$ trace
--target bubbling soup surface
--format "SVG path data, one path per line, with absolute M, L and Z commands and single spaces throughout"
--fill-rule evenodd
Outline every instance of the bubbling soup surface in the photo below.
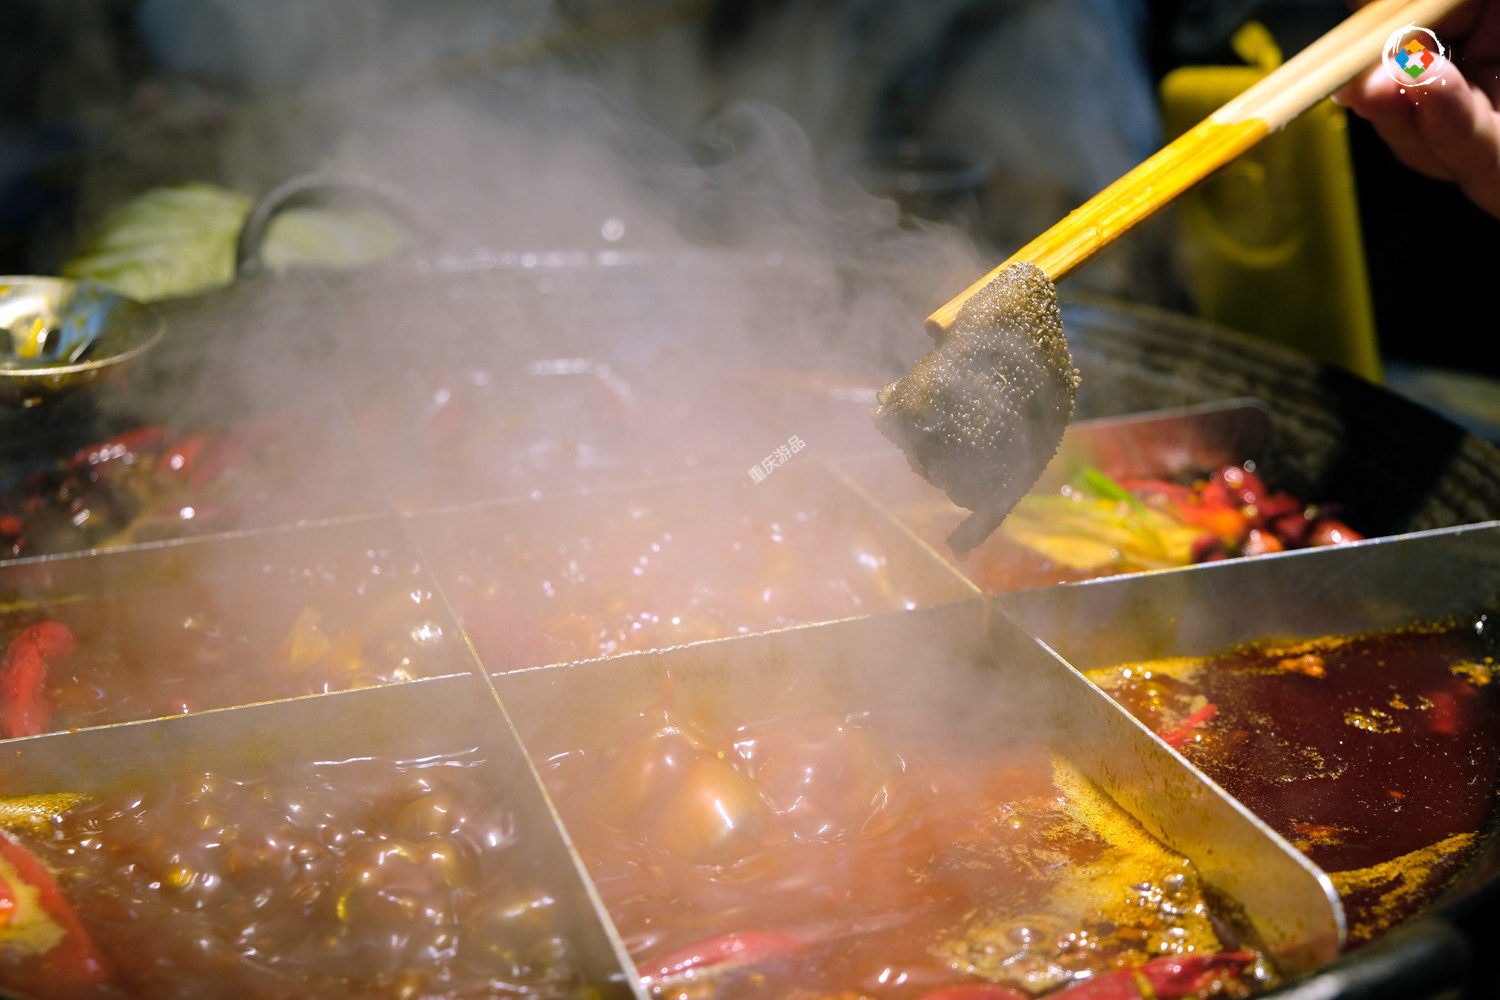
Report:
M 1024 996 L 1047 994 L 1114 972 L 1172 959 L 1202 964 L 1203 987 L 1243 996 L 1269 975 L 1210 904 L 1192 863 L 1165 848 L 1062 760 L 1034 742 L 969 748 L 940 733 L 906 733 L 877 718 L 821 713 L 720 722 L 679 712 L 669 701 L 549 759 L 543 775 L 636 964 L 657 996 L 922 998 L 951 986 L 990 984 Z
M 414 998 L 573 997 L 583 985 L 575 968 L 554 877 L 536 863 L 492 770 L 471 754 L 416 763 L 377 759 L 300 765 L 261 773 L 223 771 L 156 783 L 76 804 L 50 819 L 36 819 L 18 837 L 48 868 L 104 959 L 108 974 L 71 997 Z M 0 983 L 53 996 L 54 989 L 25 981 L 25 969 L 0 961 Z

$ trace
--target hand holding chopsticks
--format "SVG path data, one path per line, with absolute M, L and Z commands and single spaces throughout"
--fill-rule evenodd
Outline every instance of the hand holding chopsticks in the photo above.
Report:
M 1003 269 L 1018 262 L 1033 262 L 1055 283 L 1067 277 L 1116 240 L 1159 211 L 1179 195 L 1329 95 L 1381 58 L 1384 42 L 1395 31 L 1409 24 L 1431 25 L 1461 4 L 1464 0 L 1376 0 L 1355 13 L 1216 112 L 1099 193 L 927 318 L 928 329 L 935 337 L 947 332 L 964 303 Z

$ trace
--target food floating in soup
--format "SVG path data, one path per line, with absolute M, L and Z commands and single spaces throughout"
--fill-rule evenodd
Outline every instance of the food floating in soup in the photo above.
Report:
M 1306 504 L 1286 492 L 1269 489 L 1254 471 L 1254 463 L 1227 464 L 1202 475 L 1184 476 L 1181 481 L 1140 478 L 1112 479 L 1094 468 L 1081 468 L 1058 491 L 1028 493 L 1014 507 L 997 534 L 970 554 L 960 568 L 988 592 L 999 593 L 1108 576 L 1361 540 L 1363 536 L 1343 522 L 1338 504 Z M 898 504 L 895 512 L 935 545 L 960 513 L 942 500 L 927 500 Z
M 65 1000 L 231 996 L 245 998 L 408 998 L 575 997 L 583 995 L 553 875 L 538 865 L 491 772 L 471 755 L 404 763 L 381 759 L 299 765 L 268 772 L 210 773 L 115 792 L 93 801 L 59 796 L 50 809 L 0 808 L 0 819 L 13 828 L 0 838 L 0 987 Z
M 162 426 L 142 426 L 82 448 L 69 457 L 35 469 L 0 495 L 0 560 L 191 536 L 247 527 L 286 524 L 378 509 L 378 496 L 349 444 L 326 432 L 327 409 L 310 407 L 247 418 L 224 432 L 181 431 Z
M 1272 975 L 1211 905 L 1192 863 L 1161 845 L 1064 761 L 1030 742 L 984 748 L 934 732 L 899 732 L 870 717 L 821 713 L 725 722 L 683 715 L 668 700 L 546 761 L 543 776 L 647 987 L 658 997 L 865 997 L 874 1000 L 1016 1000 L 1049 994 L 1068 998 L 1246 996 Z
M 902 378 L 881 389 L 873 416 L 877 427 L 904 451 L 913 470 L 946 493 L 953 503 L 973 512 L 947 537 L 947 544 L 962 557 L 989 537 L 1009 511 L 1036 482 L 1057 451 L 1074 408 L 1080 376 L 1073 362 L 1064 333 L 1055 289 L 1042 270 L 1025 261 L 1005 269 L 965 303 L 951 329 Z
M 637 497 L 601 497 L 588 513 L 545 505 L 493 510 L 443 527 L 426 546 L 440 581 L 487 667 L 494 670 L 599 657 L 926 605 L 961 595 L 964 587 L 871 512 L 827 482 L 806 490 L 790 474 L 757 486 L 689 488 Z
M 0 737 L 7 738 L 403 681 L 444 672 L 463 652 L 446 628 L 426 575 L 411 559 L 388 549 L 374 548 L 337 553 L 267 556 L 257 565 L 221 568 L 195 579 L 120 588 L 108 594 L 73 599 L 69 594 L 0 612 L 0 642 L 7 643 L 0 664 Z

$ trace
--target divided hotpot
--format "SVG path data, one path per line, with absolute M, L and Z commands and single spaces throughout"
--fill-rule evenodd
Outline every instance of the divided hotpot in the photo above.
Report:
M 596 479 L 551 481 L 538 497 L 506 480 L 423 495 L 361 421 L 362 408 L 400 398 L 379 390 L 409 377 L 398 364 L 375 381 L 309 380 L 308 393 L 328 400 L 318 432 L 335 438 L 359 481 L 352 503 L 246 522 L 238 530 L 0 564 L 0 589 L 8 604 L 80 614 L 93 602 L 172 593 L 195 567 L 233 593 L 271 565 L 361 563 L 378 551 L 418 610 L 326 611 L 309 633 L 336 639 L 355 628 L 385 628 L 356 669 L 322 676 L 307 661 L 291 672 L 324 690 L 239 689 L 178 718 L 156 701 L 137 712 L 7 744 L 0 793 L 90 792 L 221 768 L 255 771 L 289 763 L 374 756 L 405 760 L 476 751 L 516 814 L 521 844 L 555 875 L 554 889 L 582 978 L 609 995 L 641 994 L 639 979 L 537 770 L 574 732 L 604 727 L 611 714 L 650 703 L 668 675 L 679 699 L 707 704 L 786 708 L 786 691 L 816 682 L 840 711 L 949 711 L 1035 732 L 1168 845 L 1191 858 L 1215 890 L 1236 902 L 1287 978 L 1313 972 L 1339 953 L 1344 916 L 1326 876 L 1076 673 L 1074 667 L 1284 634 L 1356 631 L 1493 608 L 1500 565 L 1500 528 L 1453 526 L 1500 516 L 1500 454 L 1398 398 L 1272 349 L 1162 314 L 1076 300 L 1064 313 L 1085 382 L 1082 411 L 1090 418 L 1201 403 L 1208 422 L 1236 414 L 1199 454 L 1240 461 L 1249 447 L 1265 477 L 1304 496 L 1342 499 L 1352 521 L 1373 536 L 1435 528 L 1399 538 L 985 598 L 950 559 L 911 533 L 859 468 L 897 461 L 861 428 L 866 401 L 853 381 L 767 398 L 797 361 L 779 357 L 780 381 L 735 382 L 736 433 L 694 444 L 683 463 L 657 448 L 649 434 L 629 442 L 656 465 L 611 464 Z M 472 557 L 506 532 L 555 553 L 549 534 L 597 525 L 625 510 L 656 510 L 667 521 L 750 507 L 805 508 L 811 496 L 824 509 L 814 539 L 854 530 L 827 559 L 869 583 L 848 605 L 743 623 L 721 613 L 714 637 L 667 632 L 664 645 L 515 644 L 512 632 L 492 633 Z M 1492 881 L 1492 843 L 1449 893 L 1453 906 L 1480 906 Z M 451 282 L 451 289 L 515 308 L 494 286 L 514 280 L 543 297 L 532 273 Z M 266 663 L 283 654 L 302 614 L 290 603 L 262 637 Z M 158 406 L 124 400 L 76 417 L 92 429 Z M 553 352 L 533 329 L 529 354 L 541 360 L 594 357 L 586 338 Z M 1400 963 L 1371 950 L 1347 958 L 1393 987 Z M 569 260 L 553 278 L 586 284 L 610 265 Z M 762 465 L 790 435 L 807 445 L 785 462 Z M 585 380 L 608 376 L 553 368 L 534 377 Z M 1440 955 L 1451 978 L 1451 953 L 1423 938 L 1424 960 Z M 433 369 L 474 359 L 436 357 L 414 367 Z M 1337 996 L 1347 981 L 1323 978 L 1320 995 Z M 386 649 L 400 669 L 368 666 Z M 54 426 L 54 441 L 92 433 Z M 1249 407 L 1216 405 L 1234 397 L 1258 400 Z M 1267 594 L 1264 607 L 1241 599 L 1250 592 Z M 497 272 L 526 267 L 495 258 Z
M 6 581 L 85 603 L 101 595 L 74 588 L 76 566 L 97 561 L 99 581 L 129 580 L 137 588 L 171 584 L 188 561 L 206 559 L 231 577 L 236 564 L 255 571 L 292 551 L 325 563 L 341 551 L 398 550 L 414 559 L 413 578 L 441 595 L 420 626 L 446 636 L 440 655 L 411 680 L 138 721 L 122 722 L 10 741 L 0 780 L 5 795 L 103 794 L 216 772 L 251 777 L 290 765 L 371 757 L 407 761 L 476 754 L 500 799 L 514 805 L 519 844 L 545 869 L 582 977 L 607 994 L 640 993 L 637 974 L 538 771 L 551 759 L 660 700 L 665 684 L 685 712 L 765 719 L 796 712 L 810 692 L 821 707 L 844 716 L 880 715 L 984 735 L 978 740 L 1036 739 L 1069 761 L 1169 847 L 1192 859 L 1208 886 L 1241 908 L 1241 917 L 1292 983 L 1282 989 L 1338 996 L 1350 973 L 1315 971 L 1337 957 L 1344 929 L 1342 910 L 1327 876 L 1084 679 L 1075 669 L 1174 653 L 1202 652 L 1249 639 L 1366 631 L 1491 611 L 1500 597 L 1500 524 L 1447 529 L 1335 548 L 1037 590 L 990 599 L 955 596 L 938 575 L 933 605 L 565 664 L 494 669 L 471 654 L 442 594 L 446 573 L 432 572 L 397 520 L 377 518 L 273 533 L 178 543 L 9 567 Z M 1496 845 L 1491 836 L 1477 859 L 1438 902 L 1438 916 L 1342 960 L 1365 973 L 1420 970 L 1435 993 L 1462 972 L 1447 921 L 1488 903 Z M 415 520 L 470 519 L 471 510 Z

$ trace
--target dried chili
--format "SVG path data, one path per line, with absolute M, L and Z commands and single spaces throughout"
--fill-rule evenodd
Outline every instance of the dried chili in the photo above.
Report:
M 0 736 L 11 738 L 36 735 L 49 730 L 53 707 L 46 683 L 52 668 L 62 665 L 74 650 L 76 642 L 67 627 L 56 622 L 44 621 L 26 628 L 9 645 L 0 666 Z

